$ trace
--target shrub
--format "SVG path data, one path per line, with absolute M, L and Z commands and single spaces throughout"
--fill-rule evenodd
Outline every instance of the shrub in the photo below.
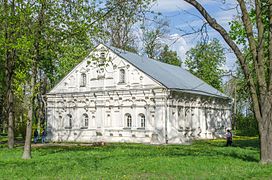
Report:
M 238 135 L 253 136 L 259 135 L 258 134 L 258 125 L 256 120 L 254 116 L 255 115 L 249 115 L 245 116 L 242 114 L 238 114 L 236 117 L 236 129 L 238 130 L 237 133 Z

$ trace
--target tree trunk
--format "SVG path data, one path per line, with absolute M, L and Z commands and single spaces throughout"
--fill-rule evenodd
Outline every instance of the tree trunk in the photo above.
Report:
M 34 110 L 35 94 L 37 72 L 37 63 L 35 57 L 33 60 L 32 72 L 31 81 L 31 94 L 29 102 L 28 118 L 27 122 L 26 131 L 26 136 L 25 141 L 24 150 L 22 158 L 25 159 L 30 159 L 31 157 L 31 148 L 32 130 L 33 114 Z
M 13 107 L 13 94 L 11 89 L 9 89 L 7 94 L 8 98 L 7 96 L 8 102 L 7 101 L 8 109 L 8 113 L 7 111 L 8 117 L 8 146 L 10 149 L 14 148 L 14 124 Z
M 35 40 L 34 41 L 34 56 L 32 60 L 32 64 L 31 73 L 32 71 L 31 78 L 31 91 L 29 108 L 28 115 L 28 119 L 26 131 L 26 137 L 25 141 L 24 152 L 22 158 L 25 159 L 30 159 L 31 157 L 31 146 L 32 130 L 32 126 L 34 110 L 35 100 L 37 94 L 36 91 L 36 83 L 38 68 L 38 63 L 40 59 L 40 41 L 42 32 L 42 28 L 44 17 L 44 10 L 46 1 L 42 1 L 41 7 L 38 18 L 37 25 L 38 25 L 34 35 Z
M 28 117 L 26 130 L 26 134 L 25 141 L 24 150 L 22 158 L 25 159 L 30 159 L 31 157 L 31 147 L 32 131 L 32 122 L 33 110 L 32 105 L 30 105 L 28 113 Z
M 40 75 L 41 81 L 40 79 L 40 83 L 41 87 L 40 85 L 39 100 L 39 106 L 40 104 L 39 113 L 39 117 L 41 125 L 40 125 L 44 130 L 46 127 L 45 121 L 46 117 L 45 119 L 46 116 L 45 111 L 46 113 L 45 108 L 45 104 L 42 96 L 46 94 L 47 86 L 47 77 L 45 74 L 43 78 L 42 79 L 42 75 Z
M 3 94 L 5 93 L 3 93 L 0 98 L 0 133 L 3 133 L 4 131 L 4 115 L 3 117 L 4 113 L 4 109 Z
M 270 26 L 269 37 L 269 45 L 268 49 L 269 55 L 269 61 L 270 65 L 268 71 L 268 75 L 270 75 L 270 78 L 268 82 L 266 82 L 264 62 L 263 63 L 264 56 L 263 52 L 265 47 L 263 43 L 264 35 L 264 26 L 262 20 L 262 16 L 261 9 L 264 4 L 262 5 L 261 1 L 255 1 L 256 21 L 258 27 L 254 27 L 254 26 L 250 19 L 245 0 L 238 0 L 238 1 L 242 16 L 243 27 L 245 28 L 249 47 L 254 65 L 253 67 L 254 73 L 251 72 L 249 65 L 247 61 L 247 57 L 232 39 L 229 34 L 206 10 L 197 0 L 183 0 L 194 6 L 201 14 L 206 20 L 212 28 L 216 30 L 223 37 L 225 41 L 231 48 L 239 61 L 248 84 L 249 89 L 253 105 L 255 118 L 257 119 L 259 127 L 260 141 L 260 162 L 264 164 L 272 163 L 272 36 L 271 32 L 272 26 Z M 269 14 L 268 16 L 270 25 L 272 22 L 272 0 L 269 0 L 268 4 L 269 8 Z M 258 40 L 258 46 L 256 43 L 256 37 L 254 36 L 254 32 L 257 28 Z
M 8 147 L 13 149 L 14 145 L 14 123 L 13 118 L 14 120 L 13 113 L 13 101 L 14 97 L 12 89 L 13 76 L 14 74 L 15 49 L 10 46 L 10 44 L 12 44 L 15 37 L 14 30 L 10 30 L 13 25 L 11 25 L 7 17 L 9 17 L 9 5 L 7 0 L 5 0 L 4 3 L 4 7 L 5 17 L 4 22 L 5 40 L 6 44 L 5 49 L 5 83 L 6 89 L 5 93 L 6 112 L 5 110 L 7 120 L 8 128 Z M 14 15 L 15 6 L 13 0 L 12 3 L 11 14 Z
M 32 131 L 32 127 L 33 117 L 34 107 L 36 92 L 36 87 L 37 69 L 37 56 L 33 58 L 33 62 L 31 72 L 32 72 L 31 81 L 31 91 L 29 107 L 27 124 L 26 131 L 26 136 L 25 141 L 24 150 L 22 158 L 25 159 L 30 159 L 31 157 L 31 147 Z
M 272 127 L 270 124 L 270 128 L 267 128 L 260 133 L 260 162 L 263 164 L 271 164 L 272 162 L 272 132 L 271 127 Z
M 271 95 L 267 97 L 263 106 L 263 119 L 259 121 L 260 142 L 260 162 L 263 164 L 271 164 L 272 162 L 272 97 Z
M 6 97 L 6 113 L 8 128 L 8 146 L 11 150 L 14 146 L 14 113 L 13 106 L 14 96 L 12 88 L 13 77 L 14 73 L 14 66 L 15 50 L 9 51 L 11 50 L 7 50 L 6 53 L 6 69 L 5 73 Z

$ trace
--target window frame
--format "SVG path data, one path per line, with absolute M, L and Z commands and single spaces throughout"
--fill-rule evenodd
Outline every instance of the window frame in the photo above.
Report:
M 105 60 L 106 58 L 106 53 L 105 52 L 101 52 L 100 55 L 100 59 Z
M 65 120 L 69 122 L 65 122 L 67 123 L 67 126 L 65 126 L 65 129 L 72 129 L 72 115 L 71 114 L 67 114 L 66 117 L 67 119 Z
M 144 114 L 139 114 L 140 118 L 140 128 L 146 128 L 146 119 Z
M 127 113 L 125 117 L 126 117 L 126 128 L 131 128 L 132 126 L 132 118 L 131 114 Z
M 122 84 L 126 82 L 126 75 L 125 68 L 124 70 L 123 68 L 119 70 L 119 83 Z
M 88 114 L 84 113 L 83 116 L 83 126 L 84 128 L 88 128 L 89 124 L 89 118 Z
M 87 77 L 86 73 L 81 73 L 80 78 L 80 87 L 86 87 L 87 81 Z

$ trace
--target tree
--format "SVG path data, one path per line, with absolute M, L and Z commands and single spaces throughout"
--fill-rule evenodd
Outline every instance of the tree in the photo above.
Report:
M 224 84 L 224 93 L 228 95 L 229 97 L 233 97 L 233 103 L 232 124 L 232 128 L 236 130 L 238 130 L 237 135 L 241 134 L 242 135 L 250 136 L 254 136 L 258 135 L 258 129 L 257 122 L 254 116 L 252 103 L 251 100 L 250 95 L 248 92 L 248 88 L 240 67 L 237 67 L 237 69 L 234 74 L 230 73 L 231 78 Z
M 163 46 L 162 39 L 166 34 L 168 31 L 167 27 L 169 26 L 168 22 L 167 21 L 159 20 L 159 21 L 154 24 L 154 25 L 152 24 L 149 26 L 145 24 L 142 25 L 143 35 L 143 40 L 144 50 L 148 57 L 154 59 L 158 58 L 158 56 L 161 52 Z M 153 26 L 155 27 L 152 27 Z
M 142 19 L 146 9 L 148 8 L 148 4 L 152 1 L 150 0 L 133 0 L 129 1 L 125 0 L 108 0 L 106 3 L 106 9 L 109 13 L 109 14 L 106 20 L 106 28 L 110 37 L 111 41 L 111 45 L 118 48 L 134 52 L 137 51 L 135 44 L 135 39 L 133 32 L 133 26 Z
M 96 6 L 90 0 L 82 0 L 65 2 L 59 1 L 60 4 L 53 2 L 49 2 L 45 0 L 40 0 L 35 8 L 28 10 L 37 15 L 31 24 L 31 31 L 32 43 L 29 49 L 32 54 L 31 55 L 29 61 L 30 66 L 28 71 L 31 76 L 30 82 L 28 82 L 28 89 L 29 93 L 27 127 L 24 150 L 22 158 L 27 159 L 31 158 L 31 148 L 32 126 L 33 121 L 40 127 L 40 122 L 43 117 L 42 113 L 44 112 L 41 98 L 46 91 L 48 82 L 52 86 L 60 78 L 62 78 L 64 73 L 69 71 L 85 57 L 88 51 L 93 45 L 92 40 L 99 35 L 100 31 L 96 27 L 95 22 L 100 21 L 100 13 L 95 10 Z M 98 15 L 99 19 L 95 19 Z M 58 77 L 57 79 L 52 76 Z
M 15 5 L 16 7 L 15 2 L 14 0 L 10 2 L 6 0 L 1 4 L 2 15 L 1 20 L 3 25 L 3 29 L 1 28 L 4 37 L 2 43 L 3 41 L 3 50 L 5 65 L 5 113 L 8 120 L 8 147 L 13 149 L 14 145 L 14 112 L 13 108 L 14 96 L 13 87 L 12 89 L 14 75 L 14 71 L 16 58 L 17 54 L 16 49 L 14 45 L 17 39 L 18 32 L 16 28 L 16 23 L 18 22 L 18 18 L 15 16 L 16 10 Z
M 20 118 L 20 123 L 25 122 L 24 118 L 27 118 L 27 128 L 23 158 L 27 159 L 31 158 L 31 149 L 32 123 L 39 127 L 44 115 L 44 111 L 41 98 L 48 88 L 52 87 L 63 75 L 69 71 L 85 57 L 95 41 L 102 33 L 100 27 L 101 22 L 107 14 L 97 9 L 95 1 L 84 0 L 72 1 L 54 1 L 39 0 L 34 3 L 30 1 L 11 1 L 0 1 L 0 25 L 0 39 L 0 67 L 6 70 L 1 72 L 0 96 L 5 97 L 5 106 L 2 102 L 0 107 L 6 107 L 5 112 L 5 122 L 8 122 L 9 127 L 8 134 L 9 138 L 8 145 L 12 148 L 14 144 L 14 126 L 17 122 L 13 121 Z
M 0 133 L 4 132 L 4 116 L 3 118 L 4 114 L 4 101 L 3 103 L 4 97 L 4 73 L 2 70 L 0 73 Z M 4 62 L 2 60 L 4 59 L 0 57 L 0 69 L 4 69 Z M 0 49 L 0 54 L 2 54 L 1 50 Z
M 246 41 L 248 44 L 249 53 L 244 53 L 243 51 L 231 37 L 229 33 L 214 19 L 198 1 L 194 0 L 183 0 L 194 6 L 206 20 L 212 28 L 216 30 L 223 38 L 233 51 L 239 61 L 241 67 L 247 83 L 253 105 L 254 115 L 258 123 L 260 139 L 260 162 L 265 164 L 272 163 L 272 144 L 271 146 L 272 138 L 272 25 L 272 0 L 262 1 L 264 0 L 255 0 L 253 6 L 247 7 L 244 0 L 238 0 L 238 4 L 241 12 L 241 19 L 246 36 Z M 255 8 L 253 10 L 256 15 L 255 22 L 252 24 L 249 13 L 251 7 Z M 249 66 L 248 61 L 252 61 L 253 71 L 251 71 Z M 268 22 L 269 26 L 264 25 L 266 20 Z
M 47 5 L 45 0 L 41 0 L 40 8 L 38 10 L 38 14 L 37 19 L 34 25 L 32 26 L 34 27 L 33 34 L 34 41 L 33 46 L 33 56 L 31 60 L 31 79 L 30 88 L 31 86 L 30 93 L 29 104 L 28 115 L 28 119 L 26 129 L 26 136 L 25 141 L 24 150 L 22 158 L 25 159 L 30 159 L 31 157 L 31 148 L 32 128 L 33 118 L 35 102 L 35 98 L 37 90 L 37 86 L 36 79 L 37 81 L 38 64 L 41 59 L 41 44 L 42 34 L 44 23 L 45 10 L 46 6 Z
M 212 41 L 208 42 L 198 42 L 196 46 L 195 47 L 190 49 L 186 54 L 186 58 L 185 63 L 191 73 L 204 80 L 204 81 L 212 86 L 217 89 L 222 91 L 222 77 L 225 71 L 221 68 L 224 64 L 226 59 L 222 45 L 220 44 L 218 40 L 214 39 Z
M 159 57 L 159 61 L 169 64 L 177 66 L 180 66 L 181 64 L 181 62 L 177 54 L 177 52 L 170 50 L 168 45 L 165 45 Z

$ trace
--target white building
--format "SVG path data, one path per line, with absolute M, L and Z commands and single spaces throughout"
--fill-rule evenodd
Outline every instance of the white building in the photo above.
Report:
M 100 44 L 79 64 L 47 94 L 47 122 L 48 138 L 53 141 L 68 141 L 91 142 L 97 141 L 114 142 L 167 143 L 182 143 L 192 138 L 212 138 L 224 131 L 226 127 L 230 127 L 231 111 L 230 99 L 226 96 L 180 67 L 170 65 L 115 48 Z

